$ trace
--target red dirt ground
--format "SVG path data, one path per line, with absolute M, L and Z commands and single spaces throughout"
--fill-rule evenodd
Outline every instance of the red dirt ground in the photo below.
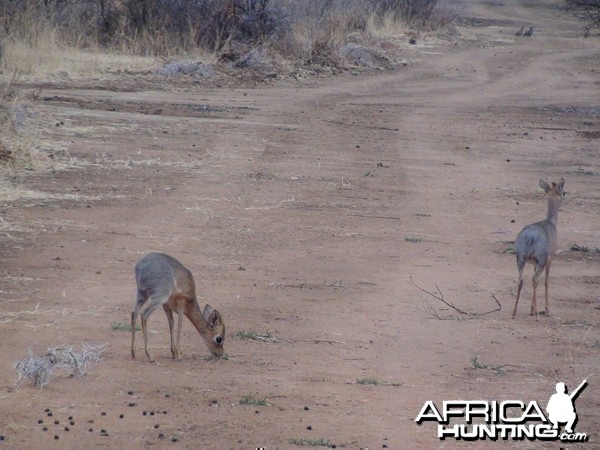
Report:
M 600 287 L 600 133 L 598 36 L 583 39 L 579 23 L 545 1 L 505 1 L 469 3 L 456 45 L 421 48 L 419 61 L 394 71 L 319 80 L 279 81 L 267 87 L 206 89 L 190 84 L 167 90 L 42 89 L 36 109 L 42 141 L 55 152 L 56 170 L 22 176 L 21 187 L 41 194 L 3 203 L 0 337 L 2 390 L 0 394 L 0 448 L 299 448 L 298 444 L 334 443 L 338 448 L 558 448 L 557 443 L 503 441 L 474 443 L 437 440 L 435 423 L 415 424 L 415 418 L 426 400 L 536 400 L 544 407 L 559 380 L 573 388 L 586 377 L 590 384 L 577 400 L 578 429 L 590 437 L 580 448 L 600 448 L 599 309 Z M 200 304 L 209 303 L 221 312 L 227 326 L 226 359 L 207 359 L 208 352 L 190 323 L 185 320 L 181 362 L 170 358 L 167 322 L 161 311 L 150 317 L 150 344 L 157 362 L 146 362 L 139 333 L 137 360 L 130 359 L 130 334 L 110 325 L 127 324 L 135 300 L 134 263 L 148 251 L 164 251 L 178 258 L 195 274 Z M 531 266 L 517 317 L 511 320 L 518 278 L 511 243 L 524 225 L 544 218 L 546 206 L 539 178 L 555 181 L 565 177 L 567 194 L 559 219 L 559 252 L 551 268 L 551 316 L 529 317 Z M 81 379 L 58 374 L 41 390 L 24 381 L 15 391 L 15 361 L 66 343 L 78 351 L 80 341 L 107 344 L 102 360 Z M 484 315 L 461 315 L 411 284 L 410 279 L 428 291 L 441 290 L 446 299 L 467 312 L 480 313 L 495 309 L 494 295 L 503 309 Z M 513 36 L 520 26 L 532 24 L 536 32 L 531 39 Z M 240 404 L 250 394 L 267 405 Z M 259 334 L 259 339 L 241 339 L 242 332 Z M 589 248 L 588 252 L 570 250 L 570 243 Z

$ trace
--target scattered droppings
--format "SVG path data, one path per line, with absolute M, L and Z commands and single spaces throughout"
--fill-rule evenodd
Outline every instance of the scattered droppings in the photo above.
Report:
M 59 439 L 59 436 L 58 435 L 54 435 L 54 439 L 57 440 Z
M 89 428 L 88 430 L 89 432 L 93 432 L 94 431 L 93 428 Z
M 171 440 L 173 441 L 171 442 L 177 442 L 180 440 L 175 436 L 173 436 Z
M 106 412 L 101 412 L 102 417 L 103 416 L 106 416 Z
M 159 428 L 159 424 L 155 424 L 154 427 L 156 429 L 158 429 Z
M 136 403 L 135 402 L 132 402 L 128 403 L 129 408 L 130 407 L 132 407 L 136 406 Z
M 309 407 L 308 406 L 304 406 L 304 410 L 307 411 L 309 410 Z
M 47 415 L 47 416 L 52 417 L 53 415 L 53 413 L 52 412 L 48 412 Z
M 123 419 L 124 418 L 124 414 L 120 414 L 119 417 L 121 419 Z
M 38 422 L 38 424 L 43 424 L 43 420 L 41 419 L 39 419 Z
M 59 420 L 55 420 L 54 423 L 55 425 L 59 425 L 60 423 L 60 421 Z
M 144 416 L 146 416 L 147 415 L 147 411 L 143 411 L 142 414 Z
M 305 428 L 308 430 L 312 430 L 312 426 L 310 425 Z
M 70 428 L 65 426 L 64 429 L 65 432 L 69 432 L 70 430 Z
M 165 437 L 164 433 L 160 432 L 158 436 L 160 439 L 161 437 L 161 439 Z
M 134 395 L 134 392 L 132 391 L 128 391 L 128 395 Z
M 42 431 L 46 432 L 47 430 L 48 432 L 48 429 L 45 425 L 42 429 Z

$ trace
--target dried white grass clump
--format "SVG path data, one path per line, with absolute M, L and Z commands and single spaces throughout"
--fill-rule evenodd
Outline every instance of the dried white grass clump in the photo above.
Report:
M 82 378 L 90 364 L 96 364 L 100 361 L 101 355 L 105 348 L 106 344 L 95 345 L 82 342 L 82 349 L 81 353 L 77 353 L 73 352 L 72 347 L 63 346 L 54 348 L 49 348 L 47 353 L 42 356 L 34 356 L 30 349 L 28 357 L 16 362 L 14 366 L 19 375 L 16 384 L 15 389 L 19 387 L 24 378 L 28 378 L 32 384 L 41 388 L 50 381 L 51 376 L 54 369 L 63 369 L 72 370 L 72 374 Z
M 167 77 L 172 77 L 184 75 L 195 77 L 210 78 L 214 75 L 214 70 L 210 67 L 200 62 L 194 62 L 172 61 L 157 70 L 157 74 Z

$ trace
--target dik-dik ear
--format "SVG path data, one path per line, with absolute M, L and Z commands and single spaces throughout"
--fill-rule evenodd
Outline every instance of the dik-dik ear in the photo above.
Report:
M 545 180 L 541 179 L 540 178 L 539 185 L 547 194 L 551 189 L 551 185 L 546 182 Z
M 562 195 L 564 195 L 564 191 L 565 179 L 563 178 L 561 178 L 557 186 L 557 191 Z
M 214 310 L 213 309 L 209 304 L 207 304 L 203 312 L 203 316 L 210 328 L 213 328 L 222 323 L 221 317 L 218 311 Z

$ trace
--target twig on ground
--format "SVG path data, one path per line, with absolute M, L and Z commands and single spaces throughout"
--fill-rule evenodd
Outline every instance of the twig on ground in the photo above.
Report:
M 412 276 L 408 278 L 410 283 L 421 291 L 426 293 L 436 299 L 440 301 L 457 312 L 462 315 L 471 316 L 479 316 L 489 314 L 501 310 L 501 305 L 500 303 L 493 293 L 491 295 L 495 302 L 497 306 L 496 308 L 488 311 L 482 312 L 469 312 L 462 310 L 456 306 L 450 301 L 445 300 L 442 292 L 438 285 L 436 284 L 437 293 L 432 292 L 425 289 L 420 286 L 413 280 Z M 441 320 L 442 319 L 433 308 L 431 308 L 435 313 L 428 312 L 435 317 Z

